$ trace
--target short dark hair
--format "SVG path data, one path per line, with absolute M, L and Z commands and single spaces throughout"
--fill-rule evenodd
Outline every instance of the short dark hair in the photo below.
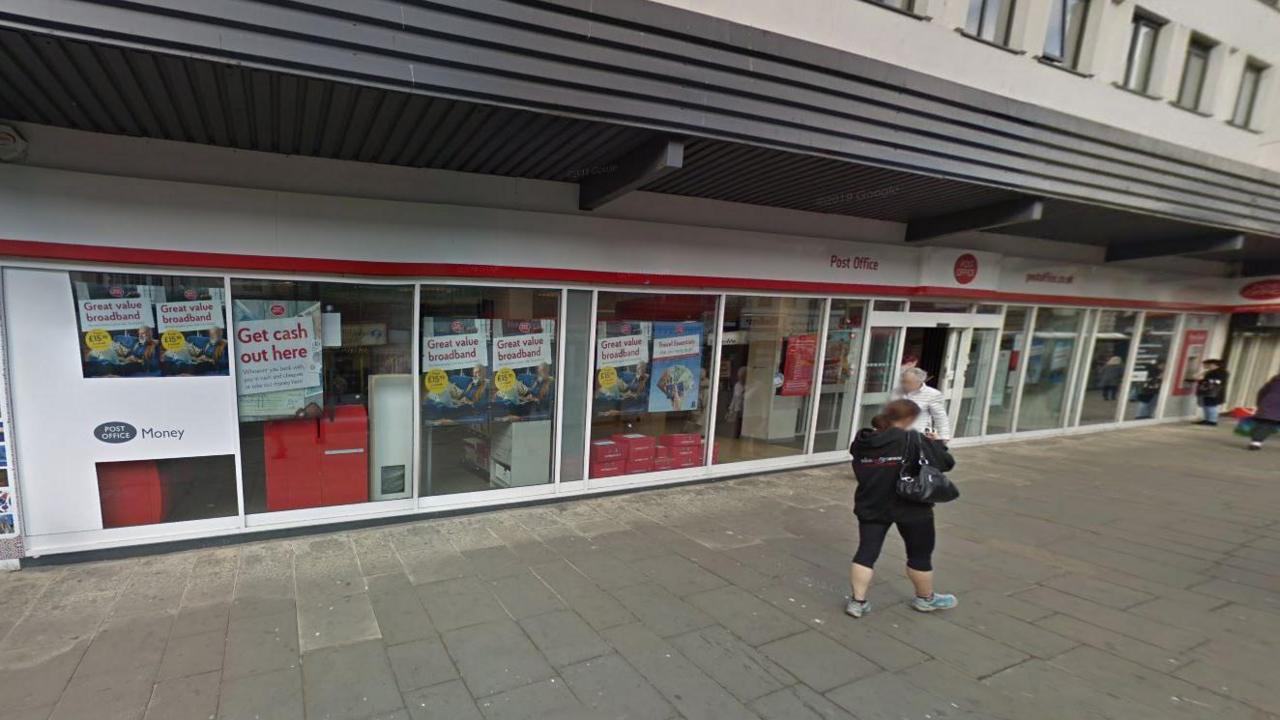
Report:
M 1203 364 L 1209 365 L 1222 366 L 1223 364 L 1222 360 L 1214 358 L 1215 359 L 1207 359 L 1203 361 Z

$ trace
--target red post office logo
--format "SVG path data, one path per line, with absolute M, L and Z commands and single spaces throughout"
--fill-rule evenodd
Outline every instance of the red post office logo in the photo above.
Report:
M 270 306 L 269 312 L 270 312 L 272 316 L 279 317 L 284 315 L 287 309 L 281 304 L 274 304 Z
M 1240 289 L 1240 295 L 1246 299 L 1255 300 L 1269 300 L 1280 299 L 1280 279 L 1271 279 L 1253 282 Z
M 520 322 L 518 327 L 520 333 L 525 334 L 529 334 L 531 327 L 530 323 L 526 321 Z
M 120 298 L 124 297 L 125 293 L 124 288 L 117 286 L 113 286 L 109 288 L 108 294 L 113 298 Z
M 198 293 L 193 289 L 188 289 L 184 291 L 184 298 L 189 301 L 193 301 L 198 299 Z
M 961 254 L 956 260 L 953 269 L 956 282 L 963 285 L 967 285 L 975 280 L 978 274 L 978 259 L 973 255 L 969 253 Z

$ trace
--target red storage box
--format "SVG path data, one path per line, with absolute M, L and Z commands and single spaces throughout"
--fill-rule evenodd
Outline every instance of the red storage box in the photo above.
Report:
M 368 467 L 368 418 L 366 408 L 362 405 L 343 405 L 335 408 L 319 420 L 319 446 L 321 454 L 321 505 L 351 504 L 367 502 L 369 498 Z
M 660 444 L 672 447 L 679 447 L 692 446 L 702 442 L 701 436 L 695 433 L 680 433 L 678 434 L 672 434 L 662 435 L 659 441 Z
M 591 443 L 591 461 L 593 464 L 598 463 L 604 463 L 625 460 L 626 456 L 624 448 L 613 440 L 596 440 Z
M 628 461 L 645 459 L 651 460 L 655 457 L 656 449 L 656 438 L 638 433 L 629 434 L 614 434 L 611 439 L 624 449 Z
M 625 474 L 626 468 L 626 462 L 619 460 L 615 460 L 601 463 L 592 463 L 590 469 L 590 477 L 595 478 L 601 478 L 617 476 Z
M 368 416 L 364 405 L 345 405 L 333 408 L 317 419 L 312 418 L 269 421 L 264 426 L 264 456 L 266 468 L 267 510 L 272 511 L 332 505 L 368 502 Z
M 653 470 L 658 471 L 669 470 L 677 467 L 675 459 L 669 456 L 656 458 L 653 462 Z
M 97 465 L 98 486 L 103 527 L 108 528 L 153 524 L 163 522 L 168 510 L 169 498 L 156 462 L 152 460 L 105 462 Z
M 660 444 L 655 446 L 655 459 L 671 459 L 671 448 Z
M 655 460 L 651 457 L 649 458 L 635 459 L 627 461 L 625 467 L 626 474 L 633 474 L 651 472 L 654 470 Z

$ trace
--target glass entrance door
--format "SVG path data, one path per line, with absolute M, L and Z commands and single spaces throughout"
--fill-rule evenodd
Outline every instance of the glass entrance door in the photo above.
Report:
M 974 328 L 965 331 L 964 346 L 964 365 L 960 375 L 963 379 L 958 385 L 953 396 L 953 437 L 971 437 L 983 434 L 983 416 L 988 405 L 991 389 L 990 379 L 999 331 L 995 328 Z

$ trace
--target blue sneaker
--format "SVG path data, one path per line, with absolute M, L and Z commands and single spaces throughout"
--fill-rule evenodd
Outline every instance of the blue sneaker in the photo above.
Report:
M 914 597 L 911 603 L 912 608 L 917 611 L 926 613 L 941 610 L 952 609 L 958 605 L 958 601 L 955 595 L 939 593 L 935 593 L 929 598 Z
M 854 618 L 861 618 L 870 611 L 871 607 L 868 601 L 858 602 L 851 597 L 848 602 L 845 609 L 846 614 Z

